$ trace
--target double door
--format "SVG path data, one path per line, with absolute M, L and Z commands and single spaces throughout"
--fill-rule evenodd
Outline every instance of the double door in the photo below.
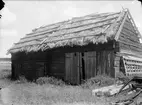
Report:
M 66 53 L 65 58 L 65 80 L 71 83 L 72 84 L 80 84 L 83 80 L 96 76 L 96 52 L 94 51 L 90 52 L 80 52 L 70 53 Z

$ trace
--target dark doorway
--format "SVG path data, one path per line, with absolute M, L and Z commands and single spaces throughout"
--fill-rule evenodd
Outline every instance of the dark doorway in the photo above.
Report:
M 85 76 L 85 64 L 84 57 L 84 53 L 81 53 L 81 65 L 82 63 L 81 67 L 82 65 L 81 72 L 81 76 L 80 74 L 81 80 L 81 82 L 85 80 L 86 79 Z

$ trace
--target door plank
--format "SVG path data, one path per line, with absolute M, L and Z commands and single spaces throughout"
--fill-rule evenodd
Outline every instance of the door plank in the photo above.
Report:
M 85 75 L 86 79 L 88 79 L 95 76 L 96 74 L 96 52 L 94 51 L 92 52 L 85 52 Z

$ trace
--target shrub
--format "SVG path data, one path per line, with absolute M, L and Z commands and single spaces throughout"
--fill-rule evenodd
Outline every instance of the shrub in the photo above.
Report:
M 36 82 L 36 83 L 41 85 L 46 84 L 61 85 L 59 86 L 64 85 L 66 84 L 60 79 L 58 79 L 54 77 L 41 77 L 37 79 Z
M 85 83 L 84 83 L 80 86 L 87 88 L 95 88 L 100 87 L 107 86 L 111 85 L 115 83 L 115 79 L 105 75 L 98 75 L 98 76 L 91 78 L 85 81 Z

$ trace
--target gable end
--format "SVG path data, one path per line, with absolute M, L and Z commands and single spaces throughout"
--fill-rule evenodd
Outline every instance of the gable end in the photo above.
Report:
M 128 54 L 128 53 L 131 54 L 135 55 L 138 54 L 142 55 L 142 49 L 139 38 L 139 35 L 135 29 L 135 27 L 129 17 L 129 16 L 128 14 L 125 20 L 121 30 L 119 34 L 119 36 L 117 40 L 119 43 L 119 45 L 120 53 L 124 53 L 124 52 Z

